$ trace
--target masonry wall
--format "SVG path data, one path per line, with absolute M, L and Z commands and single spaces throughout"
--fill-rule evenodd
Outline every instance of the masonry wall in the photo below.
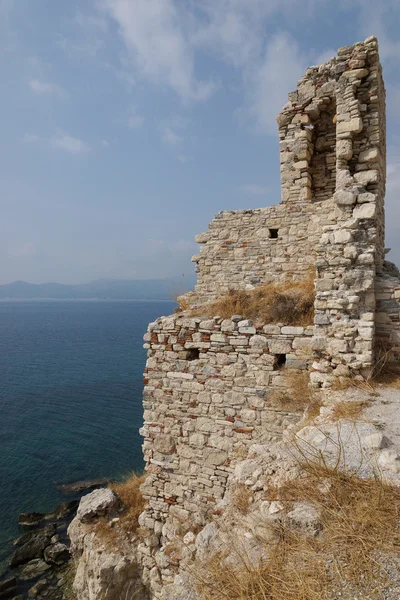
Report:
M 375 278 L 382 270 L 384 255 L 384 208 L 386 145 L 385 132 L 385 93 L 376 37 L 339 50 L 338 56 L 320 66 L 308 69 L 278 117 L 282 190 L 281 205 L 250 211 L 224 211 L 210 225 L 209 231 L 196 238 L 202 245 L 199 255 L 192 258 L 197 264 L 198 282 L 193 293 L 188 296 L 193 304 L 201 304 L 231 288 L 249 288 L 273 281 L 302 278 L 310 267 L 316 267 L 315 334 L 319 341 L 312 379 L 314 385 L 330 385 L 334 377 L 352 374 L 369 375 L 373 366 L 375 342 Z
M 399 367 L 400 361 L 400 278 L 386 274 L 383 274 L 376 278 L 375 286 L 376 294 L 376 342 L 379 353 L 378 360 L 383 354 L 387 355 L 385 359 Z
M 223 211 L 211 222 L 208 232 L 196 236 L 196 241 L 201 244 L 200 254 L 193 257 L 192 261 L 197 263 L 198 280 L 195 290 L 196 303 L 202 304 L 213 296 L 226 293 L 230 288 L 243 289 L 267 283 L 291 279 L 298 280 L 305 277 L 310 268 L 315 269 L 315 248 L 321 236 L 323 228 L 331 221 L 331 208 L 325 203 L 316 207 L 305 202 L 290 206 L 284 204 L 255 210 Z
M 315 311 L 316 336 L 320 342 L 320 350 L 317 355 L 316 373 L 311 375 L 313 382 L 324 385 L 332 375 L 361 374 L 368 376 L 371 372 L 374 361 L 375 337 L 375 275 L 382 271 L 384 252 L 384 222 L 383 207 L 385 188 L 385 94 L 376 38 L 369 38 L 363 43 L 340 49 L 337 58 L 323 67 L 323 71 L 331 69 L 331 76 L 335 75 L 334 92 L 336 100 L 336 190 L 334 194 L 334 223 L 326 227 L 317 248 L 317 271 Z M 304 110 L 319 107 L 318 92 Z M 312 73 L 307 72 L 305 78 L 309 87 Z
M 251 321 L 191 318 L 175 316 L 161 319 L 150 325 L 145 338 L 148 356 L 145 374 L 144 405 L 144 426 L 141 432 L 145 439 L 143 447 L 149 477 L 143 491 L 149 502 L 146 512 L 149 524 L 158 529 L 170 513 L 193 519 L 214 508 L 216 501 L 223 497 L 232 459 L 260 438 L 265 442 L 276 440 L 281 436 L 283 427 L 298 419 L 299 413 L 274 401 L 273 390 L 285 388 L 287 375 L 292 369 L 307 370 L 312 362 L 313 328 L 267 325 L 255 328 Z

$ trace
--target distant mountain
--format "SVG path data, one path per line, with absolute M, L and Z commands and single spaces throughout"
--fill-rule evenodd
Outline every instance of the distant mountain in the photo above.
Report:
M 100 279 L 86 284 L 63 284 L 55 283 L 33 284 L 22 281 L 16 281 L 8 284 L 0 285 L 0 299 L 87 299 L 91 298 L 102 299 L 149 299 L 166 300 L 171 299 L 193 288 L 194 280 L 183 281 L 177 279 L 139 280 Z

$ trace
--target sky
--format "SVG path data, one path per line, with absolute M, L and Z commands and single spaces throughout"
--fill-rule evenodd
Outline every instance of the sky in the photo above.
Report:
M 78 283 L 100 278 L 190 278 L 194 270 L 190 257 L 198 252 L 194 234 L 207 230 L 208 224 L 220 210 L 254 208 L 276 204 L 280 201 L 279 152 L 276 117 L 307 67 L 330 59 L 342 45 L 350 45 L 371 35 L 378 35 L 387 91 L 388 147 L 388 180 L 386 206 L 388 259 L 400 263 L 400 0 L 161 0 L 0 0 L 1 135 L 0 140 L 0 284 L 14 281 Z

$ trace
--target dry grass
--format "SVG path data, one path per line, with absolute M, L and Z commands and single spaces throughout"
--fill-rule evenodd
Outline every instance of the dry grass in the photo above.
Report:
M 281 389 L 277 389 L 273 390 L 269 397 L 271 404 L 279 407 L 284 410 L 293 411 L 302 411 L 315 402 L 313 389 L 309 385 L 309 375 L 308 371 L 298 371 L 291 369 L 282 369 L 282 376 L 285 381 L 285 387 Z
M 362 412 L 369 404 L 367 401 L 341 401 L 334 405 L 333 410 L 333 418 L 337 420 L 354 420 L 358 418 Z
M 377 350 L 377 356 L 374 368 L 373 381 L 380 384 L 398 389 L 400 389 L 400 370 L 397 350 L 391 346 L 380 345 Z
M 235 508 L 243 515 L 247 515 L 250 509 L 251 504 L 253 496 L 253 492 L 244 484 L 237 484 L 237 485 L 233 492 L 232 499 L 232 503 Z
M 177 307 L 176 312 L 185 311 L 187 311 L 191 309 L 191 304 L 189 300 L 185 295 L 175 294 L 174 294 L 172 298 L 174 302 L 178 303 L 178 309 Z
M 119 498 L 121 505 L 121 509 L 115 516 L 119 519 L 116 525 L 111 528 L 109 520 L 103 518 L 99 519 L 95 526 L 97 535 L 106 543 L 111 546 L 118 546 L 118 539 L 121 534 L 131 536 L 137 533 L 139 525 L 138 519 L 145 506 L 145 502 L 140 490 L 140 486 L 144 481 L 147 475 L 134 473 L 122 482 L 113 483 L 109 486 Z
M 231 318 L 235 313 L 258 323 L 284 323 L 288 325 L 300 325 L 304 326 L 313 324 L 315 291 L 314 286 L 314 274 L 303 280 L 298 282 L 291 281 L 282 283 L 264 285 L 251 290 L 231 290 L 218 300 L 205 306 L 198 310 L 198 314 L 218 315 L 224 318 Z
M 135 533 L 138 527 L 138 519 L 145 506 L 145 501 L 141 493 L 140 488 L 146 477 L 145 473 L 140 475 L 134 473 L 129 478 L 122 482 L 111 484 L 111 488 L 121 501 L 123 507 L 123 511 L 121 515 L 119 524 L 126 533 Z
M 388 485 L 379 479 L 363 480 L 352 474 L 341 472 L 316 463 L 308 463 L 304 477 L 277 490 L 272 490 L 268 499 L 280 499 L 289 503 L 301 501 L 312 503 L 319 510 L 322 532 L 315 536 L 306 536 L 294 531 L 283 521 L 276 526 L 279 537 L 278 543 L 270 546 L 268 560 L 256 567 L 244 557 L 235 561 L 227 560 L 228 553 L 232 554 L 231 548 L 225 552 L 212 556 L 201 573 L 196 576 L 199 598 L 207 600 L 325 600 L 340 597 L 347 600 L 357 598 L 381 600 L 387 597 L 385 590 L 389 584 L 386 571 L 386 556 L 400 558 L 400 489 Z

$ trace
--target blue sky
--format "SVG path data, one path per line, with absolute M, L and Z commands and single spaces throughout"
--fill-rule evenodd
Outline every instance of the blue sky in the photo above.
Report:
M 207 229 L 208 222 L 222 209 L 253 208 L 279 203 L 280 196 L 278 142 L 275 118 L 306 67 L 332 57 L 339 46 L 348 45 L 372 35 L 378 35 L 387 89 L 388 135 L 387 243 L 393 250 L 387 258 L 400 263 L 400 37 L 400 0 L 337 0 L 67 0 L 0 0 L 0 67 L 3 81 L 0 104 L 3 116 L 0 143 L 0 284 L 20 278 L 29 281 L 83 282 L 100 277 L 155 278 L 194 273 L 190 258 L 197 250 L 193 235 Z

